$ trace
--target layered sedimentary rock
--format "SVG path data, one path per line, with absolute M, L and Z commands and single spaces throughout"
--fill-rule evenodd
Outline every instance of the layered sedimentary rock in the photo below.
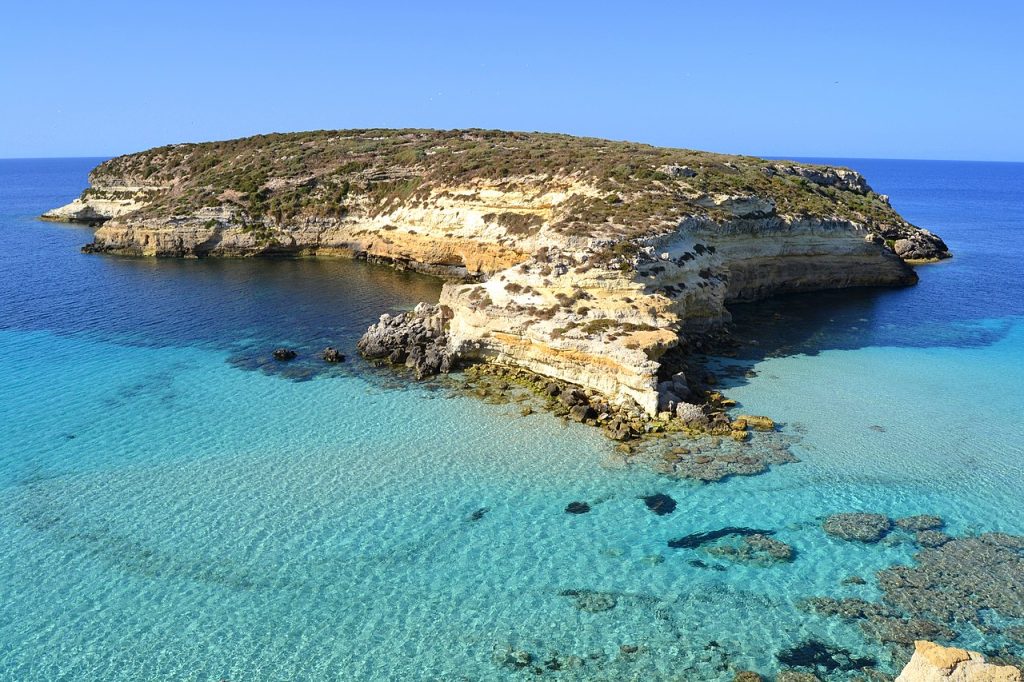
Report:
M 94 170 L 82 198 L 44 217 L 102 224 L 85 250 L 116 254 L 180 257 L 279 255 L 350 255 L 450 277 L 433 316 L 444 323 L 429 340 L 422 337 L 423 321 L 415 315 L 385 319 L 372 338 L 429 341 L 429 367 L 444 368 L 483 359 L 519 366 L 591 389 L 615 404 L 649 414 L 674 409 L 685 397 L 685 376 L 659 376 L 662 355 L 687 334 L 707 330 L 728 320 L 727 301 L 752 300 L 781 292 L 868 285 L 907 285 L 917 280 L 908 263 L 949 257 L 943 240 L 908 223 L 853 170 L 556 135 L 475 131 L 361 130 L 261 136 L 220 143 L 168 146 L 108 161 Z M 408 323 L 422 326 L 403 335 L 395 326 Z
M 987 663 L 984 657 L 979 653 L 958 648 L 946 647 L 926 641 L 916 641 L 913 657 L 897 678 L 897 682 L 1021 682 L 1022 676 L 1020 670 L 1013 666 L 1004 666 Z

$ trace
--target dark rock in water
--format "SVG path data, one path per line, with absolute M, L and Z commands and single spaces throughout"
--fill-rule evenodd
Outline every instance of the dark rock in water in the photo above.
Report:
M 915 541 L 921 546 L 927 548 L 932 548 L 939 547 L 953 539 L 943 531 L 933 530 L 924 530 L 915 533 Z
M 658 515 L 665 515 L 674 511 L 677 505 L 676 501 L 667 494 L 658 493 L 653 495 L 645 496 L 641 498 L 649 509 Z
M 575 600 L 575 605 L 579 610 L 592 613 L 597 613 L 613 609 L 618 604 L 614 594 L 604 592 L 585 590 L 562 590 L 558 596 L 571 597 Z
M 920 230 L 920 232 L 894 239 L 892 243 L 892 250 L 904 260 L 934 260 L 951 257 L 947 246 L 941 238 L 926 230 Z
M 732 682 L 763 682 L 763 677 L 755 671 L 740 671 L 735 674 Z
M 387 359 L 394 364 L 402 364 L 413 370 L 418 379 L 450 371 L 455 363 L 455 356 L 449 347 L 446 326 L 452 312 L 444 306 L 419 303 L 414 310 L 394 315 L 386 314 L 381 316 L 377 324 L 370 326 L 356 346 L 367 359 Z
M 897 564 L 877 573 L 878 585 L 882 592 L 882 600 L 876 603 L 855 599 L 836 600 L 825 596 L 808 600 L 804 603 L 822 615 L 832 615 L 851 620 L 859 620 L 861 629 L 873 639 L 907 648 L 916 640 L 950 641 L 971 628 L 982 631 L 988 638 L 1001 636 L 1012 639 L 1024 617 L 1024 537 L 1000 533 L 987 533 L 974 537 L 952 538 L 937 530 L 924 530 L 917 533 L 919 543 L 927 547 L 916 555 L 914 565 Z M 936 546 L 930 547 L 920 538 L 929 538 Z
M 727 527 L 721 529 L 691 534 L 672 540 L 668 540 L 668 546 L 674 548 L 696 548 L 713 541 L 724 537 L 731 536 L 763 535 L 768 536 L 773 535 L 775 531 L 740 527 Z
M 499 666 L 515 670 L 521 670 L 528 667 L 533 660 L 533 656 L 528 651 L 515 649 L 510 646 L 495 649 L 492 656 L 492 661 Z
M 826 616 L 836 616 L 848 621 L 858 621 L 862 630 L 868 635 L 879 641 L 907 646 L 920 639 L 948 641 L 955 638 L 956 634 L 952 629 L 932 621 L 919 618 L 905 618 L 899 611 L 883 604 L 868 602 L 862 599 L 852 598 L 839 600 L 828 597 L 818 597 L 806 600 L 801 607 Z
M 887 517 L 881 514 L 859 513 L 840 513 L 828 516 L 823 523 L 823 529 L 829 535 L 845 540 L 873 543 L 880 541 L 889 531 L 892 526 L 892 521 Z
M 466 520 L 472 522 L 478 521 L 482 519 L 486 513 L 490 512 L 490 508 L 486 507 L 483 507 L 476 510 L 469 515 Z
M 790 562 L 794 560 L 796 552 L 792 546 L 763 534 L 758 533 L 750 535 L 744 535 L 739 543 L 714 545 L 706 549 L 708 553 L 741 563 L 764 566 L 780 562 Z
M 289 361 L 297 357 L 297 353 L 293 350 L 284 347 L 275 349 L 272 353 L 273 358 L 278 361 Z
M 328 347 L 323 350 L 321 355 L 324 361 L 330 363 L 337 363 L 344 362 L 345 356 L 338 350 L 332 347 Z
M 937 640 L 948 641 L 956 638 L 956 633 L 950 627 L 923 619 L 878 618 L 862 621 L 861 627 L 866 634 L 882 642 L 901 645 L 909 647 L 913 645 L 915 641 L 922 640 L 936 641 Z
M 924 531 L 941 529 L 944 525 L 944 521 L 940 517 L 933 515 L 918 515 L 897 519 L 896 524 L 899 528 L 910 531 Z
M 688 564 L 697 568 L 714 570 L 719 572 L 723 572 L 728 571 L 726 567 L 719 564 L 709 564 L 699 559 L 689 560 Z
M 579 405 L 588 405 L 589 403 L 587 396 L 584 392 L 576 388 L 572 388 L 561 392 L 558 398 L 565 406 L 570 408 Z
M 589 512 L 591 509 L 590 505 L 586 502 L 579 501 L 575 501 L 570 503 L 566 506 L 565 511 L 570 514 L 583 514 Z
M 877 662 L 874 658 L 853 656 L 848 650 L 831 646 L 817 640 L 808 640 L 791 648 L 777 653 L 776 658 L 784 665 L 796 668 L 805 668 L 830 673 L 837 670 L 852 671 L 874 666 Z
M 868 582 L 863 578 L 856 575 L 852 575 L 842 580 L 840 584 L 847 585 L 864 585 Z
M 593 408 L 585 404 L 579 404 L 574 406 L 570 409 L 569 414 L 570 418 L 575 421 L 581 423 L 587 420 L 594 419 L 597 415 Z
M 607 431 L 611 438 L 618 441 L 623 441 L 628 440 L 633 437 L 634 433 L 632 428 L 627 420 L 619 418 L 615 418 L 607 425 Z
M 1002 620 L 1008 621 L 1024 619 L 1024 537 L 995 533 L 987 533 L 977 537 L 953 538 L 934 548 L 924 549 L 915 556 L 916 565 L 895 565 L 878 573 L 878 584 L 882 591 L 885 602 L 910 618 L 918 618 L 946 624 L 971 623 L 976 626 L 991 625 L 995 613 Z

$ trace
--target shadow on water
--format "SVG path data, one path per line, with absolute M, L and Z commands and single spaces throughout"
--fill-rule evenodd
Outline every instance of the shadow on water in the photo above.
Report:
M 980 348 L 989 346 L 1003 339 L 1017 321 L 1016 317 L 979 319 L 965 316 L 955 307 L 921 309 L 915 286 L 907 289 L 862 288 L 782 295 L 754 303 L 738 303 L 727 306 L 734 317 L 730 327 L 732 336 L 741 345 L 727 358 L 720 358 L 723 371 L 731 386 L 742 385 L 745 372 L 764 359 L 798 355 L 813 355 L 830 350 L 854 350 L 873 347 L 931 348 Z

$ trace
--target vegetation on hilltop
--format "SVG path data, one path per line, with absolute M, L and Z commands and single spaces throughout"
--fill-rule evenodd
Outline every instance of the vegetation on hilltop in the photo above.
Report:
M 820 169 L 819 174 L 794 172 L 792 164 L 753 158 L 557 134 L 470 130 L 371 129 L 259 135 L 230 141 L 169 145 L 113 159 L 96 168 L 91 177 L 95 184 L 153 186 L 139 217 L 189 215 L 203 207 L 228 205 L 238 209 L 245 221 L 287 223 L 298 218 L 343 217 L 357 200 L 368 204 L 373 214 L 385 213 L 406 203 L 425 201 L 432 192 L 495 182 L 513 187 L 529 176 L 531 184 L 583 182 L 595 189 L 591 194 L 577 194 L 560 206 L 552 227 L 579 235 L 629 238 L 669 229 L 686 215 L 705 215 L 722 221 L 736 217 L 699 199 L 713 195 L 757 196 L 773 200 L 778 214 L 852 220 L 871 226 L 906 225 L 887 203 L 864 184 L 814 181 L 833 170 L 800 163 L 798 169 Z

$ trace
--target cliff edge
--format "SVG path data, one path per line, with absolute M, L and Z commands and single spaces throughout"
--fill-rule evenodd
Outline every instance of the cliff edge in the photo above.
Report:
M 918 278 L 909 264 L 937 260 L 951 255 L 940 238 L 907 222 L 857 173 L 849 169 L 550 134 L 473 130 L 352 130 L 266 135 L 223 142 L 171 145 L 113 159 L 92 170 L 89 188 L 71 204 L 46 213 L 43 218 L 98 225 L 90 252 L 165 257 L 288 255 L 344 255 L 382 261 L 447 277 L 438 307 L 422 318 L 408 314 L 402 320 L 430 331 L 431 370 L 482 359 L 520 367 L 597 392 L 614 405 L 650 415 L 675 410 L 687 397 L 685 376 L 659 376 L 661 357 L 689 333 L 706 331 L 728 320 L 727 301 L 758 299 L 778 293 L 843 287 L 909 285 Z M 383 353 L 385 338 L 410 338 L 389 316 L 374 333 Z

